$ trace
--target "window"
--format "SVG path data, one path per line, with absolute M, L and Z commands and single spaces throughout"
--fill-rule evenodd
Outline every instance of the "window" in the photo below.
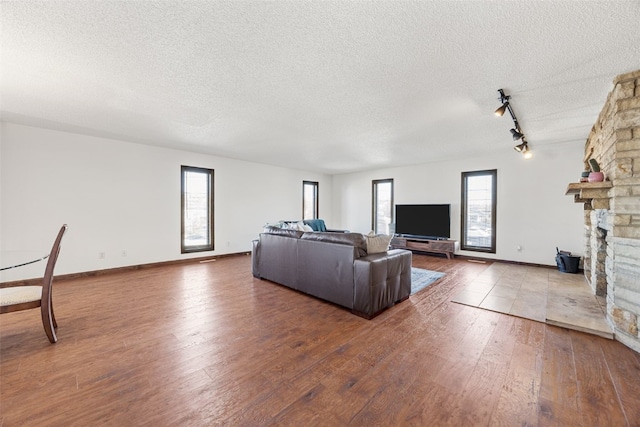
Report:
M 496 253 L 496 206 L 497 170 L 484 170 L 486 171 L 462 172 L 462 207 L 461 230 L 462 241 L 461 249 L 466 250 Z
M 308 181 L 303 181 L 303 220 L 312 219 L 317 219 L 319 210 L 318 205 L 318 182 Z
M 391 225 L 393 221 L 393 179 L 385 179 L 381 180 L 373 180 L 372 183 L 373 188 L 372 207 L 373 212 L 372 219 L 372 228 L 375 233 L 380 234 L 392 234 Z
M 204 251 L 214 250 L 213 213 L 213 185 L 214 171 L 210 169 L 182 166 L 181 171 L 181 253 Z

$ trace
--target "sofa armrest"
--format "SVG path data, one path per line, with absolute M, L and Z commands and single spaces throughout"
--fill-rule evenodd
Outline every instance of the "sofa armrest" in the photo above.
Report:
M 297 276 L 295 267 L 298 263 L 297 246 L 299 239 L 287 236 L 267 233 L 261 233 L 259 242 L 254 247 L 255 272 L 254 276 L 288 286 L 296 289 L 297 281 Z
M 409 297 L 411 290 L 411 271 L 412 255 L 410 251 L 398 249 L 383 253 L 368 255 L 354 261 L 354 313 L 369 318 L 374 316 L 383 310 Z

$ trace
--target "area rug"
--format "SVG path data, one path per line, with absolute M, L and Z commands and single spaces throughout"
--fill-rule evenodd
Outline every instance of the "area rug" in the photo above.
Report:
M 441 278 L 445 276 L 445 273 L 434 271 L 427 270 L 419 268 L 412 267 L 411 276 L 411 295 L 412 295 L 422 290 L 436 281 Z

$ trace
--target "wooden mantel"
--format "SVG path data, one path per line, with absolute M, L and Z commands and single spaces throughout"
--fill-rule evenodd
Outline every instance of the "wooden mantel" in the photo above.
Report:
M 607 190 L 613 187 L 612 181 L 604 181 L 602 182 L 592 182 L 574 183 L 570 183 L 568 186 L 565 195 L 573 194 L 578 194 L 584 190 L 599 190 L 603 189 Z
M 593 209 L 609 209 L 609 197 L 608 192 L 613 186 L 612 181 L 604 181 L 602 182 L 595 182 L 573 183 L 569 184 L 565 193 L 567 195 L 574 194 L 574 202 L 587 204 Z

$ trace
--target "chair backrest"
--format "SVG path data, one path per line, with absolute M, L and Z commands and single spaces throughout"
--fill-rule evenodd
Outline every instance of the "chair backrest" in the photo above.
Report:
M 43 278 L 42 289 L 42 301 L 50 301 L 50 296 L 54 270 L 57 260 L 60 249 L 62 237 L 63 237 L 68 227 L 65 223 L 61 228 L 55 240 L 48 259 Z

